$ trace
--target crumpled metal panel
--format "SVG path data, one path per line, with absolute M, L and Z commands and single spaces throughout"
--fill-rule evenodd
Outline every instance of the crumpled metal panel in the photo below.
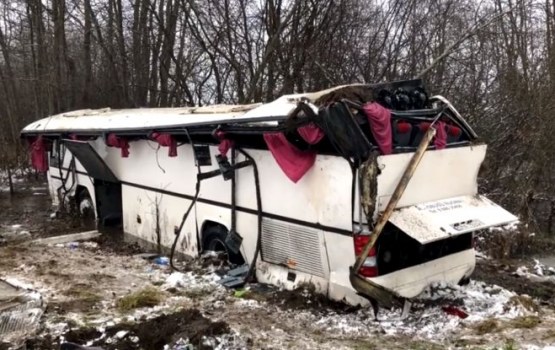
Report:
M 13 348 L 17 348 L 23 344 L 26 339 L 37 331 L 41 317 L 44 311 L 44 304 L 40 294 L 35 292 L 18 288 L 5 281 L 0 280 L 0 337 L 1 341 L 8 344 Z
M 378 190 L 377 191 L 379 169 L 377 161 L 377 155 L 373 153 L 366 161 L 362 163 L 359 169 L 360 192 L 360 202 L 368 223 L 372 223 L 376 208 L 376 201 Z

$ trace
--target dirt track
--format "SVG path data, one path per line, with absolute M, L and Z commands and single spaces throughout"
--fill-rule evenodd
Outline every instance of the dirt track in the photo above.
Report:
M 193 272 L 172 275 L 168 267 L 159 265 L 135 255 L 141 247 L 127 244 L 113 237 L 104 237 L 93 242 L 83 242 L 78 245 L 31 246 L 27 243 L 7 243 L 0 247 L 0 278 L 8 277 L 25 283 L 41 293 L 47 304 L 39 333 L 27 340 L 27 349 L 59 349 L 61 340 L 100 346 L 104 349 L 162 349 L 167 343 L 173 349 L 185 349 L 186 345 L 204 349 L 262 349 L 370 349 L 525 348 L 555 344 L 554 282 L 537 282 L 513 274 L 519 262 L 505 265 L 489 260 L 480 262 L 473 278 L 485 281 L 488 285 L 472 282 L 470 288 L 458 290 L 452 299 L 440 297 L 415 304 L 412 315 L 406 320 L 399 320 L 400 310 L 383 311 L 378 322 L 374 321 L 372 311 L 330 302 L 305 290 L 290 292 L 263 285 L 253 285 L 237 294 L 218 285 L 216 271 L 221 262 L 209 260 L 191 262 L 187 267 Z M 58 232 L 63 233 L 82 229 L 72 220 L 50 219 L 48 200 L 36 201 L 36 189 L 25 191 L 9 203 L 4 196 L 0 202 L 11 214 L 3 216 L 2 227 L 12 233 L 12 225 L 21 225 L 16 231 L 29 230 L 33 238 Z M 489 298 L 485 305 L 497 313 L 481 315 L 481 305 L 469 307 L 470 316 L 466 321 L 445 313 L 441 308 L 446 305 L 464 305 L 465 298 L 479 300 Z M 121 301 L 145 290 L 154 290 L 154 305 L 130 307 Z M 511 292 L 531 295 L 535 300 L 515 296 L 509 298 L 524 313 L 515 314 L 513 304 L 494 304 L 498 295 Z M 25 209 L 30 200 L 34 203 L 32 209 Z M 489 287 L 490 283 L 506 288 Z

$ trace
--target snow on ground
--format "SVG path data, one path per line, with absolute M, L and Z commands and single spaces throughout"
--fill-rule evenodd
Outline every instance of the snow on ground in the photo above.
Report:
M 398 309 L 388 310 L 379 310 L 377 322 L 372 311 L 368 309 L 363 309 L 354 314 L 340 315 L 336 314 L 325 316 L 314 322 L 324 331 L 333 331 L 345 335 L 353 335 L 360 336 L 368 334 L 368 329 L 379 329 L 379 331 L 388 335 L 407 335 L 432 340 L 440 340 L 450 335 L 463 324 L 467 325 L 494 317 L 504 319 L 512 319 L 519 316 L 535 314 L 520 305 L 512 305 L 511 300 L 516 294 L 500 287 L 488 285 L 482 282 L 472 281 L 466 286 L 450 285 L 437 285 L 430 287 L 413 305 L 411 311 L 407 318 L 402 318 L 402 310 Z M 468 314 L 467 318 L 463 319 L 458 316 L 449 314 L 442 309 L 445 306 L 459 304 L 456 308 Z
M 123 256 L 105 253 L 94 242 L 82 242 L 47 247 L 29 247 L 12 259 L 15 266 L 0 272 L 9 282 L 26 289 L 36 291 L 55 307 L 68 301 L 67 295 L 68 287 L 82 285 L 103 297 L 91 312 L 70 310 L 61 314 L 47 314 L 44 320 L 45 332 L 55 337 L 61 336 L 75 327 L 93 327 L 99 331 L 104 341 L 115 342 L 120 338 L 135 336 L 121 333 L 108 336 L 106 329 L 122 323 L 138 323 L 182 309 L 197 309 L 211 321 L 225 321 L 230 327 L 229 333 L 216 336 L 204 336 L 203 343 L 218 349 L 266 348 L 350 348 L 343 343 L 355 339 L 380 339 L 388 337 L 437 342 L 447 341 L 469 327 L 489 319 L 511 320 L 522 316 L 537 315 L 536 311 L 528 309 L 522 303 L 514 303 L 515 293 L 503 288 L 474 280 L 464 286 L 439 284 L 432 286 L 414 302 L 408 317 L 402 318 L 400 309 L 388 310 L 381 308 L 376 321 L 371 308 L 348 312 L 326 308 L 288 308 L 267 298 L 255 298 L 255 293 L 274 293 L 276 289 L 263 292 L 253 290 L 239 297 L 218 283 L 219 278 L 213 266 L 185 272 L 171 272 L 169 267 L 137 256 Z M 148 286 L 158 288 L 164 295 L 163 302 L 156 306 L 139 308 L 123 313 L 116 309 L 118 298 Z M 182 339 L 168 349 L 184 349 L 189 339 Z M 443 311 L 446 307 L 459 311 L 465 318 Z M 310 296 L 301 293 L 308 303 Z
M 532 270 L 526 266 L 519 266 L 514 273 L 515 275 L 526 278 L 536 282 L 547 282 L 545 281 L 555 282 L 555 268 L 551 266 L 547 266 L 543 264 L 537 259 L 533 259 L 534 263 Z

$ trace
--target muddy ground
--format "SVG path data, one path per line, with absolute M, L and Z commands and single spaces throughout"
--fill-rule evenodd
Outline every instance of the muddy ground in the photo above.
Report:
M 515 272 L 524 266 L 533 272 L 535 267 L 532 259 L 510 260 L 479 259 L 477 268 L 469 287 L 456 287 L 453 296 L 431 293 L 427 299 L 415 304 L 409 319 L 401 319 L 401 310 L 381 310 L 376 321 L 371 309 L 354 307 L 329 301 L 305 288 L 291 292 L 264 285 L 253 284 L 242 290 L 228 290 L 217 283 L 221 262 L 209 257 L 187 263 L 185 273 L 172 273 L 168 267 L 141 256 L 142 248 L 117 236 L 104 236 L 92 241 L 45 246 L 29 244 L 30 239 L 87 230 L 79 221 L 68 215 L 53 217 L 45 185 L 39 182 L 20 184 L 17 195 L 11 199 L 6 192 L 0 192 L 1 227 L 4 240 L 0 245 L 0 277 L 40 293 L 45 305 L 38 330 L 21 342 L 28 349 L 60 349 L 60 345 L 67 342 L 109 349 L 434 349 L 456 348 L 475 349 L 542 349 L 555 344 L 555 278 Z M 464 319 L 446 311 L 449 307 L 466 311 L 470 316 Z

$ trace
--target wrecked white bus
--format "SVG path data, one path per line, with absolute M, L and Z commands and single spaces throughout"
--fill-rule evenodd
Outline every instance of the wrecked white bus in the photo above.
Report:
M 201 107 L 80 110 L 56 115 L 34 122 L 23 129 L 22 135 L 30 144 L 32 162 L 37 169 L 47 172 L 50 191 L 56 205 L 61 201 L 74 202 L 82 213 L 92 209 L 100 232 L 111 225 L 121 227 L 124 233 L 192 257 L 208 250 L 225 251 L 233 264 L 247 264 L 258 281 L 290 289 L 307 282 L 332 299 L 358 304 L 374 300 L 390 305 L 395 301 L 416 297 L 432 282 L 456 283 L 470 277 L 475 265 L 474 234 L 480 230 L 517 221 L 516 217 L 477 193 L 477 175 L 486 153 L 486 146 L 450 103 L 440 96 L 429 97 L 420 80 L 372 85 L 349 85 L 318 92 L 283 96 L 270 103 L 246 105 L 218 105 Z

